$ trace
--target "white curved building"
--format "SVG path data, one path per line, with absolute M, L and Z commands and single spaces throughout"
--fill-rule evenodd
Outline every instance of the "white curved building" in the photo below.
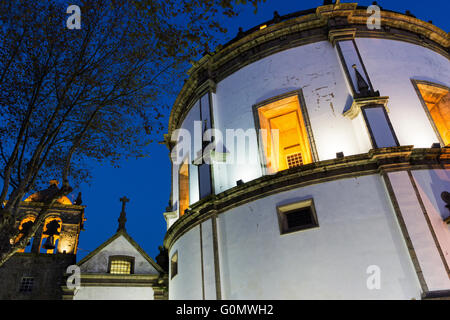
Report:
M 165 215 L 169 227 L 163 245 L 170 251 L 169 299 L 417 299 L 450 296 L 450 238 L 448 201 L 450 189 L 450 42 L 448 33 L 413 16 L 381 10 L 381 29 L 368 29 L 368 9 L 353 2 L 327 5 L 281 17 L 277 15 L 271 20 L 246 32 L 240 32 L 236 38 L 195 64 L 172 109 L 166 141 L 171 151 L 173 164 L 171 206 Z M 208 129 L 216 129 L 211 140 Z

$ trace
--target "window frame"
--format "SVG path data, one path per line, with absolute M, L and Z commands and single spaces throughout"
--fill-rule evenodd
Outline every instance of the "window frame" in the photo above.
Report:
M 281 94 L 270 98 L 253 105 L 252 108 L 255 128 L 257 132 L 258 151 L 261 168 L 263 175 L 268 175 L 270 173 L 267 167 L 267 160 L 260 131 L 261 129 L 259 116 L 258 109 L 274 102 L 295 96 L 297 96 L 298 101 L 301 114 L 303 118 L 303 124 L 305 128 L 307 135 L 308 140 L 311 153 L 312 163 L 319 161 L 319 159 L 313 133 L 309 116 L 304 98 L 302 89 L 296 90 Z
M 355 83 L 351 75 L 351 70 L 348 63 L 349 59 L 347 61 L 342 48 L 341 42 L 346 41 L 351 41 L 354 51 L 356 54 L 357 59 L 361 66 L 366 81 L 369 86 L 369 90 L 374 93 L 375 91 L 371 81 L 363 60 L 361 55 L 357 44 L 354 38 L 352 39 L 348 39 L 336 41 L 336 46 L 338 54 L 339 59 L 343 68 L 348 82 L 352 91 L 352 95 L 354 98 L 362 96 L 361 94 L 357 89 L 357 83 Z
M 33 212 L 29 213 L 28 213 L 24 216 L 18 220 L 17 230 L 21 231 L 22 230 L 23 230 L 23 225 L 26 223 L 30 222 L 30 221 L 34 223 L 36 219 L 36 217 Z M 19 253 L 31 252 L 33 247 L 33 243 L 35 238 L 34 236 L 30 238 L 29 243 L 26 247 L 17 251 Z M 23 237 L 23 233 L 19 233 L 15 239 L 14 242 L 16 243 Z
M 440 132 L 439 131 L 430 112 L 426 103 L 418 86 L 420 84 L 426 85 L 433 86 L 446 90 L 450 92 L 450 88 L 444 85 L 424 80 L 410 79 L 415 90 L 418 96 L 424 110 L 431 125 L 438 139 L 441 146 L 441 147 L 445 147 L 445 144 Z
M 123 274 L 111 273 L 111 268 L 113 260 L 114 261 L 118 261 L 118 260 L 130 262 L 130 272 L 129 274 L 134 274 L 135 261 L 135 257 L 134 256 L 118 255 L 113 255 L 108 257 L 108 274 L 119 275 L 127 275 L 127 274 Z
M 178 265 L 179 263 L 178 250 L 171 256 L 170 261 L 170 277 L 171 281 L 177 274 L 178 276 Z M 175 267 L 175 274 L 174 271 L 174 265 Z
M 35 277 L 31 276 L 22 276 L 21 280 L 19 285 L 18 292 L 22 294 L 31 294 L 33 291 L 35 283 Z M 29 279 L 33 280 L 31 282 L 31 287 L 28 282 L 27 288 L 30 288 L 30 290 L 22 290 L 24 284 L 24 280 L 26 279 L 29 280 Z
M 61 236 L 63 231 L 63 222 L 61 217 L 58 213 L 57 215 L 53 214 L 52 214 L 44 220 L 44 222 L 42 226 L 42 230 L 39 244 L 38 253 L 45 249 L 46 253 L 44 254 L 55 254 L 60 252 L 58 250 L 59 246 L 59 241 L 61 240 Z M 53 235 L 54 243 L 55 247 L 56 248 L 47 250 L 48 249 L 43 248 L 45 242 L 50 236 L 43 234 L 46 230 L 47 225 L 53 221 L 57 221 L 59 224 L 58 230 L 58 234 Z
M 401 145 L 400 144 L 396 135 L 393 127 L 389 117 L 386 110 L 386 107 L 381 104 L 371 103 L 360 107 L 361 111 L 366 127 L 368 131 L 371 143 L 373 148 L 378 149 L 376 148 L 381 148 L 377 145 L 376 141 L 372 128 L 371 128 L 369 120 L 365 111 L 366 109 L 375 108 L 381 108 L 385 117 L 387 123 L 397 147 Z M 380 147 L 383 148 L 385 147 Z
M 178 173 L 178 212 L 178 217 L 181 218 L 184 214 L 186 212 L 181 212 L 181 200 L 180 202 L 181 197 L 180 196 L 181 194 L 180 189 L 181 191 L 180 176 L 180 172 L 184 164 L 188 165 L 187 166 L 187 172 L 188 170 L 187 178 L 188 192 L 187 190 L 188 196 L 188 205 L 186 209 L 188 209 L 190 205 L 191 195 L 191 191 L 190 178 L 191 174 L 190 159 L 190 153 L 188 153 L 184 158 L 180 165 L 179 164 Z
M 309 198 L 304 200 L 296 201 L 281 205 L 278 205 L 276 208 L 279 226 L 280 235 L 284 235 L 291 234 L 296 232 L 308 230 L 320 227 L 319 226 L 319 222 L 316 211 L 313 198 Z M 287 215 L 291 213 L 296 210 L 304 209 L 309 208 L 311 212 L 313 223 L 311 224 L 289 228 L 287 224 Z

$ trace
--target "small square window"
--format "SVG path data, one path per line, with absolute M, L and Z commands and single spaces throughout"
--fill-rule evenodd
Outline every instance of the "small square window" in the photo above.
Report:
M 175 252 L 171 259 L 171 279 L 177 275 L 178 273 L 178 252 Z
M 32 292 L 34 283 L 34 278 L 32 277 L 23 277 L 20 285 L 19 292 L 24 293 L 28 293 Z
M 277 207 L 278 216 L 280 231 L 281 234 L 285 234 L 301 230 L 313 228 L 318 226 L 318 222 L 313 201 L 312 198 L 304 201 L 292 203 L 287 205 L 284 205 Z
M 134 262 L 134 257 L 122 256 L 111 256 L 110 258 L 109 273 L 114 274 L 131 274 L 135 272 L 133 272 Z

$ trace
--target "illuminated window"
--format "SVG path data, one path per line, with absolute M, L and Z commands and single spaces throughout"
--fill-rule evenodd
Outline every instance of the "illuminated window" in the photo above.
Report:
M 291 233 L 297 231 L 318 227 L 318 223 L 316 214 L 314 204 L 312 199 L 302 201 L 293 203 L 277 207 L 278 219 L 279 220 L 280 234 L 284 234 Z
M 188 156 L 185 161 L 181 164 L 179 172 L 179 182 L 178 180 L 179 186 L 179 215 L 182 216 L 185 212 L 185 211 L 189 206 L 189 169 Z
M 301 111 L 298 96 L 295 95 L 259 106 L 257 110 L 260 128 L 268 134 L 262 134 L 262 143 L 267 169 L 271 173 L 310 163 L 313 161 L 309 139 L 305 124 L 305 120 Z
M 442 86 L 420 81 L 413 81 L 419 93 L 425 109 L 429 117 L 433 124 L 437 134 L 443 144 L 446 146 L 450 145 L 450 89 Z
M 40 252 L 42 253 L 53 254 L 58 247 L 58 245 L 62 228 L 62 220 L 59 218 L 50 217 L 45 220 L 44 227 L 41 240 Z
M 21 283 L 19 288 L 19 292 L 24 293 L 28 293 L 32 292 L 34 283 L 34 278 L 32 277 L 24 277 L 21 279 Z
M 178 274 L 178 252 L 175 252 L 171 259 L 171 279 Z
M 134 259 L 133 257 L 121 256 L 112 256 L 114 257 L 110 257 L 110 272 L 108 273 L 115 274 L 132 274 L 133 272 L 133 265 Z
M 21 221 L 19 225 L 19 233 L 15 240 L 15 244 L 16 243 L 23 237 L 28 233 L 34 222 L 35 218 L 34 216 L 28 216 Z M 30 252 L 31 248 L 31 242 L 33 238 L 32 236 L 25 249 L 19 249 L 18 252 Z

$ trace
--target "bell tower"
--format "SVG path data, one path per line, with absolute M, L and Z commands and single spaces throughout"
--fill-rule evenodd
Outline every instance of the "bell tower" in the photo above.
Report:
M 61 299 L 62 295 L 61 288 L 64 274 L 68 266 L 76 263 L 76 256 L 80 232 L 83 230 L 85 205 L 83 207 L 80 193 L 73 203 L 68 197 L 64 196 L 58 199 L 47 213 L 47 217 L 28 244 L 28 246 L 11 257 L 0 269 L 0 299 Z M 21 203 L 20 210 L 16 224 L 19 234 L 14 241 L 18 241 L 25 235 L 36 219 L 46 200 L 59 190 L 57 180 L 51 180 L 48 188 L 31 195 Z

